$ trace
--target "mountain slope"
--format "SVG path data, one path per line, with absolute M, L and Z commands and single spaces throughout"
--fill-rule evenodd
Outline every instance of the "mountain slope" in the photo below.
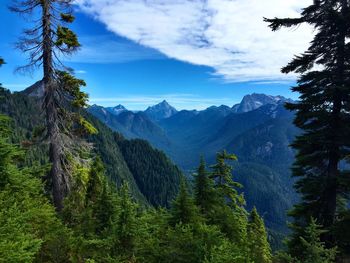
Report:
M 166 145 L 160 143 L 162 136 L 156 136 L 149 139 L 151 144 L 165 151 L 177 165 L 179 165 L 189 176 L 198 164 L 199 156 L 203 155 L 206 159 L 207 163 L 211 164 L 215 162 L 215 153 L 223 149 L 236 154 L 239 160 L 234 172 L 235 178 L 245 186 L 243 190 L 246 194 L 248 208 L 256 206 L 260 214 L 264 214 L 267 226 L 275 230 L 286 231 L 286 211 L 291 207 L 297 196 L 293 188 L 293 181 L 290 177 L 290 168 L 294 158 L 294 152 L 288 147 L 298 132 L 292 123 L 294 115 L 284 108 L 284 103 L 289 100 L 280 96 L 272 96 L 261 94 L 252 94 L 244 97 L 241 103 L 231 108 L 227 106 L 211 107 L 202 111 L 194 111 L 182 110 L 169 117 L 152 122 L 162 129 L 170 143 Z
M 149 203 L 158 206 L 169 206 L 170 200 L 172 200 L 177 192 L 181 174 L 180 172 L 163 153 L 152 148 L 147 142 L 143 142 L 142 146 L 137 145 L 137 150 L 130 153 L 126 156 L 123 155 L 120 145 L 128 142 L 124 137 L 119 134 L 114 132 L 96 118 L 86 112 L 85 114 L 88 120 L 96 127 L 99 132 L 97 135 L 92 135 L 87 138 L 95 147 L 95 151 L 101 156 L 106 168 L 107 175 L 115 184 L 120 185 L 122 181 L 127 181 L 129 184 L 134 197 L 144 203 Z M 0 97 L 2 100 L 0 106 L 0 113 L 8 115 L 12 118 L 14 129 L 12 140 L 18 143 L 31 138 L 34 129 L 43 125 L 40 106 L 36 97 L 29 97 L 23 93 L 18 93 L 12 94 L 8 91 L 4 89 L 0 89 Z M 47 147 L 43 145 L 37 147 L 30 147 L 27 156 L 27 161 L 29 164 L 35 162 L 47 163 Z M 134 159 L 140 161 L 133 164 L 132 169 L 143 171 L 143 176 L 146 184 L 142 185 L 142 191 L 140 191 L 141 185 L 137 185 L 140 182 L 138 173 L 135 177 L 130 168 L 130 159 Z M 147 170 L 143 169 L 139 162 L 148 162 L 157 164 L 156 170 L 162 171 L 161 175 L 158 173 L 153 173 L 151 168 Z M 149 183 L 153 183 L 160 189 L 158 195 L 159 201 L 154 198 L 154 194 L 147 189 L 152 189 L 153 185 L 146 185 Z M 133 147 L 135 141 L 130 141 L 128 146 Z
M 115 115 L 118 115 L 123 112 L 127 111 L 127 109 L 122 105 L 120 104 L 114 107 L 107 107 L 106 110 Z
M 263 106 L 268 104 L 273 105 L 282 104 L 286 102 L 291 102 L 291 100 L 287 99 L 282 96 L 271 96 L 271 95 L 252 93 L 254 94 L 247 95 L 243 97 L 242 101 L 238 104 L 234 105 L 232 108 L 233 112 L 238 113 L 242 113 L 251 111 L 259 108 Z
M 166 149 L 170 142 L 163 129 L 156 123 L 150 120 L 148 116 L 143 112 L 134 112 L 126 110 L 119 111 L 116 115 L 114 108 L 106 108 L 97 105 L 93 105 L 88 107 L 87 111 L 96 117 L 113 130 L 122 133 L 126 137 L 131 139 L 134 138 L 141 138 L 153 143 L 153 145 L 162 149 Z
M 172 116 L 177 113 L 177 111 L 174 107 L 170 106 L 166 100 L 163 100 L 162 102 L 156 105 L 149 107 L 144 111 L 147 116 L 152 120 L 157 122 L 157 121 L 168 118 Z

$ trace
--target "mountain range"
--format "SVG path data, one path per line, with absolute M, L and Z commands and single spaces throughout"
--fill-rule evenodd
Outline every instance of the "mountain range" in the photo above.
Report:
M 134 198 L 141 204 L 145 206 L 151 205 L 156 206 L 169 207 L 172 201 L 177 194 L 182 174 L 180 170 L 163 152 L 152 147 L 148 142 L 139 139 L 127 140 L 119 133 L 113 131 L 95 117 L 83 110 L 81 113 L 98 130 L 97 134 L 86 136 L 86 140 L 94 146 L 94 150 L 101 158 L 105 167 L 105 174 L 113 184 L 120 185 L 124 182 L 127 182 Z M 2 99 L 0 105 L 0 114 L 5 114 L 11 118 L 12 122 L 13 132 L 11 135 L 11 141 L 15 143 L 31 142 L 34 131 L 44 126 L 41 105 L 41 101 L 43 94 L 40 82 L 38 82 L 23 92 L 18 92 L 12 93 L 3 88 L 0 88 L 0 96 Z M 34 143 L 31 147 L 26 148 L 26 156 L 24 160 L 27 166 L 31 166 L 40 164 L 45 165 L 48 163 L 47 143 L 38 144 Z
M 213 106 L 201 111 L 195 110 L 184 110 L 178 111 L 168 103 L 164 101 L 143 111 L 133 112 L 120 105 L 110 108 L 94 105 L 88 108 L 88 111 L 112 129 L 121 133 L 128 138 L 140 138 L 149 141 L 153 146 L 162 150 L 190 177 L 197 165 L 200 155 L 204 156 L 209 165 L 215 162 L 215 154 L 223 149 L 236 154 L 239 161 L 234 163 L 235 169 L 233 175 L 235 179 L 243 184 L 247 199 L 248 208 L 256 206 L 265 219 L 268 227 L 281 231 L 285 231 L 287 218 L 285 213 L 298 198 L 293 188 L 293 180 L 290 176 L 290 168 L 294 159 L 294 152 L 289 146 L 299 131 L 293 124 L 294 114 L 283 107 L 285 103 L 294 101 L 280 96 L 273 96 L 262 94 L 251 94 L 245 96 L 240 103 L 232 106 Z
M 284 108 L 285 102 L 294 102 L 281 96 L 273 96 L 262 94 L 251 94 L 245 96 L 240 103 L 232 106 L 213 106 L 203 110 L 177 110 L 165 101 L 138 112 L 132 111 L 121 105 L 113 107 L 105 107 L 94 105 L 87 108 L 86 116 L 99 131 L 98 135 L 88 138 L 93 144 L 106 165 L 107 174 L 114 182 L 119 183 L 124 180 L 129 182 L 136 198 L 154 205 L 168 206 L 176 193 L 181 172 L 172 164 L 171 159 L 190 179 L 198 164 L 200 156 L 204 156 L 209 166 L 215 162 L 215 154 L 223 149 L 236 154 L 239 161 L 234 164 L 234 179 L 243 184 L 248 210 L 255 206 L 262 215 L 269 229 L 277 233 L 286 233 L 287 229 L 286 223 L 287 219 L 286 212 L 298 198 L 293 188 L 294 181 L 290 176 L 290 168 L 294 159 L 294 151 L 288 146 L 299 132 L 292 123 L 294 114 Z M 13 117 L 24 130 L 23 134 L 28 134 L 35 127 L 32 121 L 40 118 L 37 114 L 40 110 L 25 110 L 16 112 L 24 106 L 38 107 L 33 101 L 42 95 L 40 82 L 37 82 L 20 94 L 4 95 L 9 97 L 6 101 L 15 105 L 3 105 L 3 112 Z M 18 109 L 14 112 L 7 112 L 9 108 Z M 23 120 L 27 113 L 29 124 Z M 170 157 L 170 160 L 157 148 L 163 151 Z

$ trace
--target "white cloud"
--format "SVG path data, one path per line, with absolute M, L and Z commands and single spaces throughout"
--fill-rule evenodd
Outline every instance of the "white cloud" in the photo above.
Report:
M 79 41 L 81 42 L 82 46 L 80 50 L 73 56 L 68 56 L 63 59 L 70 62 L 87 63 L 103 63 L 103 64 L 127 62 L 136 60 L 151 59 L 159 59 L 165 57 L 155 50 L 150 49 L 139 45 L 124 41 L 118 41 L 108 36 L 102 35 L 86 36 L 79 37 Z
M 127 0 L 75 0 L 81 9 L 106 25 L 109 30 L 145 46 L 153 48 L 172 58 L 199 65 L 211 66 L 215 71 L 215 75 L 222 77 L 226 81 L 236 81 L 290 79 L 295 77 L 282 75 L 280 70 L 294 55 L 304 51 L 312 35 L 312 29 L 302 25 L 297 29 L 286 29 L 276 32 L 271 32 L 266 23 L 263 22 L 263 17 L 292 17 L 297 16 L 301 8 L 307 6 L 313 0 L 264 0 Z
M 84 70 L 75 70 L 74 73 L 79 74 L 85 74 L 88 72 Z
M 90 104 L 96 104 L 104 106 L 114 106 L 120 104 L 124 105 L 131 110 L 143 110 L 150 106 L 154 105 L 161 102 L 165 99 L 171 105 L 178 109 L 186 109 L 190 110 L 194 109 L 201 110 L 209 107 L 213 105 L 231 105 L 231 106 L 237 102 L 227 98 L 204 98 L 190 94 L 161 94 L 159 95 L 150 95 L 128 96 L 122 96 L 114 98 L 110 97 L 104 98 L 90 98 L 89 101 Z

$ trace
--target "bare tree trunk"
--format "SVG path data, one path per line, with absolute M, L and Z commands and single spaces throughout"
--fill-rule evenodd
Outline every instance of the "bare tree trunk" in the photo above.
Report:
M 42 7 L 43 15 L 42 19 L 43 29 L 42 33 L 43 41 L 43 61 L 44 79 L 43 77 L 45 97 L 44 97 L 43 106 L 45 110 L 46 118 L 47 134 L 49 141 L 49 160 L 52 166 L 49 176 L 52 181 L 52 192 L 54 205 L 57 211 L 61 211 L 63 207 L 63 199 L 67 192 L 67 183 L 62 165 L 63 150 L 59 127 L 58 111 L 55 100 L 57 85 L 54 74 L 53 57 L 53 46 L 51 22 L 51 16 L 50 12 L 52 7 L 52 0 L 42 0 Z

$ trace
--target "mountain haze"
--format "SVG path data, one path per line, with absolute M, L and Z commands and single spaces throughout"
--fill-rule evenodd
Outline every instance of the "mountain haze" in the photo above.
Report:
M 281 96 L 273 96 L 262 94 L 245 95 L 240 103 L 232 107 L 224 105 L 210 107 L 204 110 L 185 110 L 177 111 L 165 101 L 142 112 L 134 113 L 129 111 L 129 115 L 145 114 L 152 125 L 143 126 L 137 131 L 135 124 L 132 136 L 147 139 L 152 145 L 165 151 L 176 164 L 180 166 L 189 177 L 198 164 L 200 154 L 204 156 L 208 164 L 214 163 L 216 153 L 223 149 L 236 154 L 239 160 L 235 165 L 234 177 L 244 185 L 244 192 L 248 195 L 247 202 L 249 208 L 256 206 L 261 214 L 264 214 L 268 226 L 279 231 L 285 231 L 286 227 L 285 223 L 287 219 L 284 212 L 290 208 L 297 198 L 293 188 L 293 181 L 290 177 L 290 168 L 294 159 L 294 153 L 289 146 L 298 132 L 292 123 L 294 115 L 284 108 L 284 103 L 293 101 Z M 118 121 L 118 125 L 114 125 L 112 121 L 104 122 L 111 128 L 122 133 L 124 129 L 131 130 L 125 121 L 121 128 L 120 114 L 111 118 Z M 89 112 L 97 117 L 100 115 L 90 106 Z M 140 120 L 133 117 L 133 121 L 144 123 L 145 119 Z

